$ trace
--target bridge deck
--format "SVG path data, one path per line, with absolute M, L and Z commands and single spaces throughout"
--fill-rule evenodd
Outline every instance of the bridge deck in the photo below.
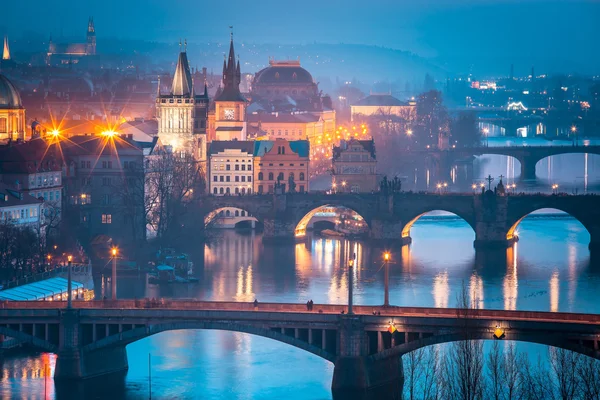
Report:
M 284 303 L 259 303 L 257 310 L 252 303 L 191 301 L 185 300 L 167 301 L 163 304 L 142 300 L 110 300 L 105 301 L 73 302 L 73 309 L 105 311 L 112 310 L 134 310 L 223 311 L 284 314 L 340 314 L 348 309 L 346 305 L 326 304 L 315 304 L 312 311 L 306 310 L 306 304 Z M 600 314 L 566 313 L 558 312 L 522 311 L 475 309 L 433 308 L 415 307 L 354 306 L 354 314 L 362 316 L 373 316 L 373 312 L 379 316 L 403 318 L 411 317 L 438 318 L 465 318 L 486 320 L 523 321 L 588 324 L 595 325 L 600 324 Z M 58 310 L 66 308 L 66 302 L 5 302 L 0 304 L 0 316 L 8 316 L 15 317 L 15 310 L 22 317 L 35 317 L 35 310 Z

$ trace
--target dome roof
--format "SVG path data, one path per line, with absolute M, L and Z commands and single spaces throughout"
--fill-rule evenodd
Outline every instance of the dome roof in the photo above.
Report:
M 4 75 L 0 74 L 0 109 L 18 109 L 22 108 L 21 98 L 17 89 Z
M 256 73 L 254 80 L 254 85 L 267 84 L 314 84 L 312 76 L 308 71 L 301 67 L 299 61 L 271 61 L 270 66 L 263 69 Z

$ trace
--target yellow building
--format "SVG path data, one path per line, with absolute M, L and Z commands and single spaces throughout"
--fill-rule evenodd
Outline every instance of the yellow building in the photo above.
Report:
M 0 142 L 5 142 L 11 140 L 27 140 L 25 126 L 26 122 L 25 117 L 25 110 L 22 104 L 19 93 L 15 86 L 4 76 L 0 74 Z

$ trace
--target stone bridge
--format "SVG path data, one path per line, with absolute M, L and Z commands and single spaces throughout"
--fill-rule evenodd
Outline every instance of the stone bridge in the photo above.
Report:
M 556 155 L 565 154 L 600 154 L 600 146 L 596 145 L 589 146 L 504 146 L 459 148 L 444 150 L 426 150 L 413 153 L 425 155 L 428 159 L 436 168 L 440 174 L 440 176 L 447 175 L 451 168 L 457 161 L 467 159 L 474 156 L 489 155 L 502 155 L 515 158 L 519 161 L 521 168 L 520 178 L 523 180 L 532 180 L 536 178 L 536 166 L 538 162 L 545 158 Z
M 581 222 L 591 235 L 590 247 L 600 247 L 600 197 L 591 195 L 576 196 L 558 195 L 514 195 L 500 196 L 488 191 L 480 194 L 433 194 L 397 193 L 392 195 L 374 194 L 298 194 L 206 197 L 202 199 L 202 209 L 207 217 L 223 207 L 234 207 L 245 210 L 264 223 L 264 239 L 268 241 L 293 240 L 304 236 L 306 227 L 311 217 L 323 207 L 343 207 L 353 210 L 363 217 L 369 228 L 369 238 L 386 246 L 411 243 L 410 228 L 423 214 L 433 211 L 445 211 L 453 213 L 465 220 L 475 231 L 475 247 L 505 247 L 517 240 L 516 229 L 520 221 L 532 212 L 546 208 L 551 208 L 566 212 Z
M 252 303 L 174 301 L 152 306 L 144 301 L 119 300 L 115 301 L 75 302 L 73 309 L 66 309 L 62 302 L 5 302 L 0 309 L 0 334 L 42 350 L 58 354 L 54 379 L 61 380 L 88 378 L 128 369 L 125 345 L 161 332 L 184 329 L 212 329 L 247 333 L 268 338 L 297 347 L 334 363 L 332 388 L 335 397 L 343 398 L 355 392 L 382 391 L 386 393 L 401 393 L 403 378 L 401 355 L 416 349 L 435 344 L 471 339 L 488 339 L 525 341 L 563 348 L 600 359 L 600 315 L 517 311 L 399 307 L 355 306 L 353 314 L 341 314 L 347 308 L 342 305 L 315 305 L 313 311 L 307 311 L 305 304 L 260 303 L 256 309 Z

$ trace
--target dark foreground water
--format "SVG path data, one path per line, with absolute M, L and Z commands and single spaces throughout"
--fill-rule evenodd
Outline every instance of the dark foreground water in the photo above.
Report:
M 600 264 L 588 251 L 589 234 L 580 223 L 563 215 L 533 215 L 524 220 L 519 227 L 521 241 L 511 250 L 498 252 L 476 252 L 471 245 L 475 235 L 464 221 L 448 216 L 423 217 L 412 228 L 413 244 L 393 252 L 394 263 L 391 268 L 390 300 L 395 305 L 453 307 L 463 284 L 467 286 L 472 304 L 482 308 L 519 309 L 550 311 L 600 312 L 597 296 L 600 280 Z M 49 364 L 52 375 L 55 356 L 48 354 L 9 354 L 0 362 L 0 397 L 9 399 L 74 398 L 145 399 L 149 397 L 149 353 L 152 358 L 152 399 L 329 399 L 333 365 L 313 355 L 284 344 L 248 334 L 214 331 L 176 331 L 162 333 L 127 346 L 130 368 L 125 377 L 92 381 L 79 386 L 55 387 L 52 379 L 44 379 L 44 365 Z M 352 252 L 356 252 L 359 266 L 356 270 L 355 303 L 360 304 L 383 304 L 383 271 L 381 267 L 381 253 L 361 244 L 313 238 L 302 244 L 277 247 L 263 246 L 260 235 L 219 232 L 215 242 L 205 248 L 204 263 L 195 256 L 195 273 L 201 280 L 197 285 L 159 286 L 146 285 L 144 277 L 123 277 L 119 279 L 118 296 L 122 298 L 145 297 L 191 297 L 208 300 L 302 302 L 312 299 L 317 303 L 346 303 L 347 277 L 341 263 Z M 526 350 L 546 354 L 545 347 L 529 345 Z

